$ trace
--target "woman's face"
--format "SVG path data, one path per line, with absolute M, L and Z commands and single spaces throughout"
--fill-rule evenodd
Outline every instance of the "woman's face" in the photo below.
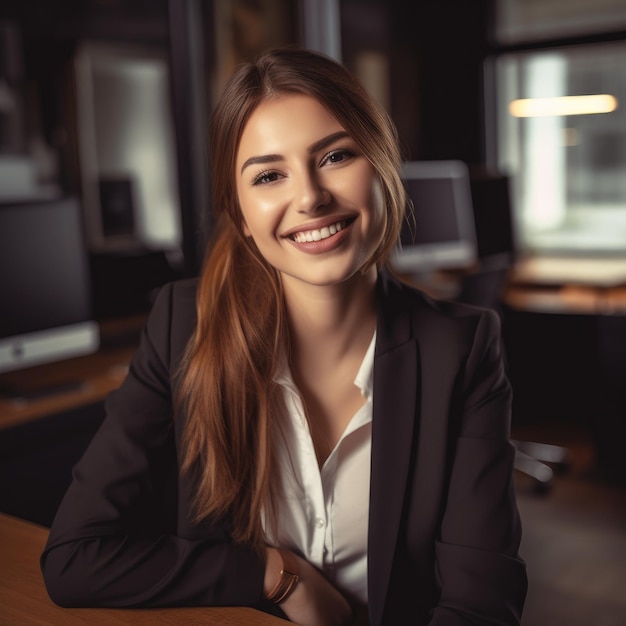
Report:
M 265 100 L 254 110 L 243 131 L 236 158 L 236 187 L 246 235 L 252 237 L 264 258 L 279 271 L 286 287 L 296 281 L 319 286 L 338 284 L 352 278 L 371 257 L 382 239 L 384 227 L 384 204 L 382 186 L 373 167 L 341 124 L 314 98 L 303 95 L 284 95 L 274 99 Z

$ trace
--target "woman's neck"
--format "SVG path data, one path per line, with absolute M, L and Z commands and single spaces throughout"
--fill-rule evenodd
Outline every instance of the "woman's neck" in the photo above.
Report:
M 377 274 L 376 268 L 372 267 L 366 274 L 359 274 L 342 284 L 322 287 L 298 284 L 285 284 L 285 298 L 291 334 L 290 356 L 291 364 L 303 376 L 325 366 L 336 365 L 346 358 L 352 359 L 356 356 L 362 357 L 369 344 L 376 325 L 375 287 Z
M 369 272 L 357 276 L 343 284 L 324 288 L 308 285 L 283 283 L 291 336 L 289 358 L 291 372 L 302 398 L 319 466 L 321 467 L 337 443 L 352 417 L 366 400 L 354 382 L 374 332 L 376 324 L 376 308 L 375 295 L 376 269 L 372 268 Z

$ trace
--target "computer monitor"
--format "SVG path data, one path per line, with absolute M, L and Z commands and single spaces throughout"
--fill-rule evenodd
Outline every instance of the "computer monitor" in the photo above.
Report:
M 482 261 L 491 261 L 499 258 L 511 266 L 517 254 L 517 242 L 516 231 L 513 217 L 510 187 L 510 177 L 506 174 L 486 171 L 474 172 L 470 180 L 472 198 L 474 221 L 476 233 L 478 258 Z
M 88 259 L 83 234 L 80 206 L 76 198 L 69 197 L 52 200 L 0 202 L 0 373 L 97 351 L 99 343 L 99 327 L 91 318 L 91 301 Z
M 403 227 L 399 244 L 391 259 L 392 267 L 400 273 L 413 274 L 428 274 L 438 270 L 464 268 L 472 265 L 477 260 L 477 246 L 468 168 L 464 162 L 455 160 L 435 161 L 409 161 L 404 164 L 403 177 L 411 204 L 410 213 Z

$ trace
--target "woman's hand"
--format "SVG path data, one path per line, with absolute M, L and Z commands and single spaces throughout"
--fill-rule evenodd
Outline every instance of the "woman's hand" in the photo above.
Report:
M 352 616 L 352 611 L 348 602 L 343 596 L 324 576 L 319 570 L 302 558 L 294 555 L 299 567 L 299 580 L 294 590 L 280 606 L 288 618 L 300 626 L 347 626 Z M 282 565 L 282 558 L 276 548 L 267 548 L 265 582 L 265 589 L 266 593 L 276 585 Z

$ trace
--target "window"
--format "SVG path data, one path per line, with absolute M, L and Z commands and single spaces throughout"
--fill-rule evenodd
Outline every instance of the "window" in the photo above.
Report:
M 559 45 L 557 39 L 534 47 L 533 43 L 502 48 L 494 62 L 496 130 L 491 161 L 511 176 L 513 202 L 520 247 L 531 252 L 626 254 L 626 85 L 624 70 L 626 66 L 626 41 L 609 39 Z M 617 3 L 608 0 L 598 5 L 597 19 L 589 21 L 593 26 L 602 22 L 603 9 L 617 10 Z M 551 0 L 543 6 L 543 23 L 550 24 L 546 6 L 556 7 L 558 16 L 564 11 L 561 0 Z M 530 38 L 542 29 L 529 19 L 526 36 Z M 500 2 L 511 10 L 512 0 Z M 524 3 L 527 9 L 534 4 L 534 0 Z

